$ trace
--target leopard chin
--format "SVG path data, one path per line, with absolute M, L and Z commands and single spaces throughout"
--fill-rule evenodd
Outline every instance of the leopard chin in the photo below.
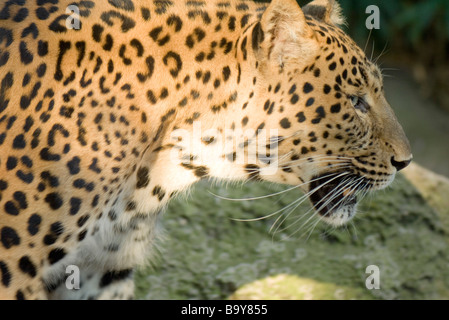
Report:
M 323 221 L 329 224 L 329 225 L 336 226 L 336 227 L 345 225 L 354 218 L 357 212 L 357 202 L 353 203 L 355 204 L 346 205 L 342 206 L 335 210 L 331 211 L 329 215 L 322 216 L 322 221 Z
M 321 220 L 333 226 L 341 226 L 346 224 L 356 215 L 358 202 L 358 194 L 362 193 L 367 183 L 363 177 L 348 173 L 328 173 L 313 177 L 309 187 L 309 198 L 315 211 L 320 215 Z

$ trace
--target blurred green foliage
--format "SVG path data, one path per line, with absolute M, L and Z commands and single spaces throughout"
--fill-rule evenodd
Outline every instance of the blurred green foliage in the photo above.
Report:
M 443 39 L 449 39 L 449 1 L 445 0 L 429 0 L 411 4 L 406 2 L 402 3 L 401 13 L 397 16 L 396 27 L 404 30 L 407 38 L 411 43 L 416 45 L 420 40 L 424 40 L 427 34 L 426 31 L 433 31 Z
M 391 43 L 402 46 L 405 49 L 413 49 L 418 52 L 421 49 L 428 49 L 429 42 L 431 43 L 436 41 L 440 44 L 442 49 L 448 49 L 442 44 L 446 44 L 449 40 L 449 1 L 445 0 L 424 0 L 420 1 L 406 0 L 394 0 L 390 1 L 380 0 L 339 0 L 348 22 L 348 27 L 346 31 L 352 35 L 356 41 L 360 42 L 368 38 L 369 31 L 365 26 L 365 21 L 368 15 L 365 11 L 368 6 L 373 5 L 378 6 L 380 13 L 380 30 L 373 30 L 371 37 L 381 43 Z M 307 2 L 299 1 L 301 5 Z M 421 47 L 424 45 L 428 48 Z

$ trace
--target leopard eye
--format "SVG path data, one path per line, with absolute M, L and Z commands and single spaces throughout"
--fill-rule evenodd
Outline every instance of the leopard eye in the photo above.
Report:
M 351 103 L 355 109 L 357 109 L 365 113 L 368 111 L 369 107 L 369 106 L 363 98 L 358 96 L 352 96 L 350 97 Z

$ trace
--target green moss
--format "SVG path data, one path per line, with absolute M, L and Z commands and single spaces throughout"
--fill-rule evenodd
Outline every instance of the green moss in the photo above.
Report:
M 335 229 L 309 218 L 310 214 L 304 215 L 310 208 L 307 202 L 296 208 L 274 235 L 269 232 L 279 215 L 251 222 L 236 221 L 231 219 L 252 219 L 270 214 L 290 204 L 301 196 L 300 191 L 292 190 L 277 196 L 251 201 L 231 201 L 218 198 L 207 192 L 209 190 L 223 197 L 238 198 L 265 195 L 284 189 L 268 184 L 249 184 L 239 187 L 212 187 L 205 183 L 199 184 L 189 199 L 177 199 L 172 202 L 162 220 L 166 235 L 159 257 L 153 267 L 141 269 L 136 278 L 137 297 L 148 299 L 224 299 L 233 295 L 237 289 L 259 280 L 283 274 L 288 279 L 306 279 L 313 288 L 330 288 L 328 293 L 313 294 L 314 298 L 332 298 L 338 288 L 351 292 L 346 298 L 369 299 L 449 299 L 449 251 L 448 232 L 446 227 L 447 215 L 435 210 L 422 195 L 403 175 L 399 175 L 392 187 L 385 191 L 380 191 L 362 201 L 360 208 L 361 212 L 349 226 Z M 380 290 L 365 289 L 366 268 L 370 265 L 377 265 L 380 270 Z M 268 293 L 263 297 L 280 297 L 278 293 Z M 286 296 L 280 298 L 301 298 L 296 295 Z

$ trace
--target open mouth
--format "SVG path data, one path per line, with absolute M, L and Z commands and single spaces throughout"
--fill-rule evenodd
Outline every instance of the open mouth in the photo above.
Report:
M 338 219 L 339 220 L 338 224 L 342 224 L 351 219 L 355 214 L 357 202 L 357 194 L 360 189 L 359 186 L 363 184 L 363 178 L 350 173 L 338 172 L 340 173 L 328 173 L 318 176 L 313 177 L 309 186 L 310 199 L 315 210 L 322 216 L 334 220 Z

